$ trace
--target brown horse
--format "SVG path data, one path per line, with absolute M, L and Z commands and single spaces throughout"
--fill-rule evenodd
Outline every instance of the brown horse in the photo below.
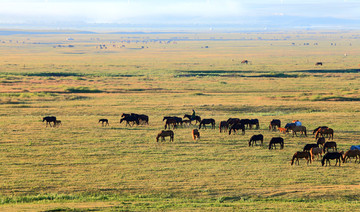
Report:
M 300 151 L 296 152 L 293 156 L 291 163 L 292 166 L 294 163 L 294 161 L 296 158 L 295 165 L 297 160 L 298 164 L 299 166 L 299 159 L 301 158 L 305 158 L 307 160 L 307 164 L 309 164 L 309 161 L 311 164 L 311 156 L 309 152 L 301 151 L 303 152 Z
M 250 138 L 249 142 L 249 146 L 253 146 L 255 142 L 255 146 L 256 145 L 256 141 L 261 141 L 261 146 L 263 146 L 263 135 L 261 134 L 257 134 L 259 135 L 254 135 Z
M 330 142 L 327 142 L 324 144 L 323 151 L 325 154 L 325 149 L 328 153 L 328 149 L 331 148 L 334 150 L 332 151 L 337 151 L 337 146 L 336 142 L 332 142 L 334 141 Z
M 351 160 L 349 159 L 353 157 L 357 158 L 356 159 L 355 162 L 356 164 L 356 162 L 359 158 L 359 164 L 360 162 L 360 150 L 348 150 L 348 152 L 347 150 L 343 156 L 343 163 L 346 163 L 347 159 Z
M 317 62 L 316 61 L 315 66 L 322 66 L 324 64 L 321 62 Z
M 310 152 L 312 160 L 314 160 L 314 156 L 317 155 L 317 159 L 319 159 L 319 154 L 322 158 L 323 149 L 319 147 L 314 147 L 310 149 Z
M 169 118 L 167 119 L 166 120 L 164 128 L 167 129 L 167 128 L 170 129 L 172 125 L 174 130 L 177 126 L 178 121 L 174 118 Z
M 98 123 L 102 122 L 101 123 L 103 127 L 105 122 L 105 126 L 108 125 L 109 125 L 108 119 L 99 119 L 99 122 Z
M 200 139 L 200 134 L 198 130 L 199 129 L 194 129 L 192 130 L 192 134 L 193 140 L 195 140 L 196 142 L 196 140 Z
M 317 144 L 323 146 L 324 146 L 325 142 L 325 138 L 323 137 L 321 137 L 317 139 Z
M 302 133 L 300 134 L 305 134 L 303 135 L 307 136 L 306 131 L 306 127 L 304 126 L 300 126 L 292 125 L 287 128 L 293 131 L 293 138 L 295 134 L 297 137 L 297 134 L 295 133 L 300 132 Z
M 228 125 L 227 121 L 221 121 L 219 124 L 219 128 L 220 134 L 222 132 L 226 132 L 228 129 Z
M 56 117 L 54 116 L 46 116 L 48 117 L 44 117 L 42 122 L 46 121 L 46 128 L 49 124 L 51 128 L 52 127 L 53 127 L 51 124 L 52 121 L 54 126 L 55 126 Z
M 160 137 L 162 138 L 162 141 L 165 141 L 165 137 L 170 137 L 170 142 L 173 141 L 174 141 L 174 132 L 171 130 L 163 130 L 159 132 L 156 138 L 157 143 Z
M 333 129 L 329 128 L 319 128 L 317 132 L 315 134 L 315 139 L 319 138 L 320 136 L 324 137 L 324 135 L 329 135 L 329 139 L 332 139 L 333 141 L 333 135 L 334 133 Z
M 250 61 L 246 60 L 243 60 L 242 59 L 241 64 L 249 64 Z
M 61 120 L 56 120 L 54 124 L 54 127 L 58 127 L 59 125 L 63 125 L 62 124 Z
M 211 128 L 214 129 L 215 129 L 215 120 L 211 118 L 209 119 L 204 119 L 200 122 L 199 127 L 200 130 L 202 125 L 204 129 L 206 129 L 206 125 L 209 124 L 211 124 Z

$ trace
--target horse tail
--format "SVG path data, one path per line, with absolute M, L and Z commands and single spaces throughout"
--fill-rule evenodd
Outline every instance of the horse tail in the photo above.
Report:
M 292 159 L 291 164 L 292 166 L 297 155 L 296 153 L 295 153 Z
M 307 138 L 307 136 L 306 127 L 304 127 L 304 133 Z
M 326 160 L 325 154 L 321 162 L 322 164 L 322 166 L 324 166 L 325 158 Z
M 271 144 L 272 146 L 271 140 L 269 144 L 269 149 L 271 149 Z
M 249 148 L 251 145 L 252 139 L 250 139 L 248 145 L 249 143 Z

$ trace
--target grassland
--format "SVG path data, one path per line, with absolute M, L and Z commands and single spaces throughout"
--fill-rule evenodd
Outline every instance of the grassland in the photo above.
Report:
M 360 128 L 359 60 L 360 50 L 359 32 L 306 32 L 248 33 L 132 34 L 50 35 L 24 35 L 0 36 L 0 85 L 0 137 L 0 210 L 72 211 L 97 210 L 112 211 L 177 210 L 181 211 L 200 210 L 303 210 L 359 210 L 359 165 L 353 162 L 337 167 L 322 167 L 318 159 L 308 166 L 302 160 L 299 167 L 289 165 L 292 155 L 314 140 L 310 130 L 324 124 L 335 129 L 335 138 L 340 150 L 347 150 L 351 145 L 359 144 Z M 155 136 L 163 127 L 162 117 L 166 115 L 182 116 L 194 109 L 203 118 L 214 118 L 217 123 L 230 117 L 259 118 L 261 130 L 248 130 L 245 135 L 220 134 L 217 130 L 201 130 L 201 141 L 194 142 L 191 138 L 192 127 L 175 129 L 175 143 L 155 143 Z M 280 118 L 284 124 L 298 118 L 310 131 L 308 137 L 293 137 L 268 131 L 268 123 L 274 118 Z M 265 147 L 248 147 L 247 143 L 252 134 L 264 134 L 266 145 L 273 136 L 284 136 L 286 147 L 282 150 L 269 150 Z M 150 115 L 149 126 L 128 127 L 119 123 L 120 114 L 132 112 Z M 46 128 L 41 119 L 47 115 L 55 115 L 64 124 L 57 128 Z M 101 118 L 109 118 L 110 127 L 103 128 L 97 121 Z M 314 67 L 317 61 L 323 61 L 324 67 Z M 249 65 L 241 64 L 243 58 L 252 61 Z M 75 40 L 65 40 L 70 36 Z

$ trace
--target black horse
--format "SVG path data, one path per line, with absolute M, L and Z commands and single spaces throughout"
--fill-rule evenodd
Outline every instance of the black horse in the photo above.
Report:
M 201 122 L 201 117 L 199 116 L 195 116 L 193 119 L 192 115 L 186 114 L 185 114 L 183 118 L 188 118 L 190 121 L 190 125 L 192 120 L 193 122 L 193 120 L 197 121 L 194 123 L 196 124 Z
M 280 144 L 280 149 L 283 149 L 284 145 L 284 139 L 280 137 L 274 137 L 270 140 L 269 145 L 269 149 L 273 149 L 272 148 L 273 145 L 276 150 L 276 145 L 274 144 Z
M 328 149 L 331 148 L 336 151 L 337 151 L 337 146 L 336 142 L 330 141 L 332 142 L 327 142 L 324 144 L 323 151 L 325 154 L 325 149 L 328 153 Z
M 209 124 L 211 124 L 211 128 L 214 129 L 215 129 L 215 120 L 211 118 L 209 119 L 204 119 L 200 122 L 199 127 L 200 130 L 202 125 L 204 129 L 206 129 L 206 125 Z
M 163 121 L 165 121 L 169 119 L 173 119 L 176 120 L 176 124 L 178 125 L 178 124 L 182 125 L 183 121 L 182 118 L 174 116 L 165 116 L 163 119 Z
M 318 147 L 318 144 L 306 144 L 303 149 L 303 151 L 308 151 L 309 152 L 311 148 L 316 147 Z
M 327 164 L 328 162 L 330 167 L 330 160 L 332 160 L 336 159 L 336 162 L 335 167 L 338 162 L 339 162 L 339 166 L 340 166 L 342 158 L 342 155 L 344 154 L 337 152 L 330 152 L 326 153 L 323 157 L 322 162 L 321 160 L 322 166 L 327 166 Z M 325 163 L 326 160 L 326 165 Z
M 241 129 L 242 131 L 243 136 L 245 133 L 245 125 L 240 123 L 237 123 L 231 126 L 229 131 L 229 135 L 231 135 L 231 131 L 235 132 L 233 133 L 235 134 L 236 130 L 237 131 Z
M 102 126 L 105 126 L 109 125 L 108 119 L 99 119 L 99 123 L 98 121 L 99 124 L 101 121 Z M 105 124 L 106 125 L 104 125 L 104 124 Z
M 134 126 L 134 124 L 138 125 L 140 124 L 139 121 L 139 119 L 133 116 L 128 116 L 126 117 L 125 117 L 120 120 L 120 124 L 124 121 L 126 121 L 126 125 L 133 126 L 129 123 L 133 123 Z
M 230 118 L 226 121 L 228 126 L 229 127 L 230 127 L 235 124 L 240 123 L 240 119 L 238 118 Z
M 52 127 L 51 122 L 53 122 L 53 126 L 57 125 L 56 124 L 56 117 L 54 116 L 46 116 L 48 117 L 44 117 L 42 122 L 46 121 L 46 127 L 47 127 L 49 123 L 50 127 Z
M 258 128 L 259 130 L 259 120 L 257 119 L 251 119 L 250 118 L 249 122 L 248 126 L 249 124 L 249 129 L 252 129 L 252 126 L 255 125 L 257 130 Z
M 254 135 L 250 138 L 249 145 L 249 146 L 253 146 L 255 142 L 255 146 L 256 145 L 256 141 L 261 141 L 261 147 L 263 144 L 263 135 L 261 134 L 257 134 L 259 135 Z
M 274 119 L 270 122 L 269 129 L 270 130 L 276 130 L 276 127 L 279 128 L 281 127 L 281 121 L 278 119 Z

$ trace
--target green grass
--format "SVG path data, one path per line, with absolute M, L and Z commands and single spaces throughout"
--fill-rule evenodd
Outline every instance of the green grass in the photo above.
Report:
M 204 41 L 180 41 L 166 45 L 158 43 L 149 43 L 149 48 L 139 49 L 136 43 L 126 44 L 126 48 L 95 49 L 99 42 L 89 35 L 79 35 L 74 44 L 75 48 L 61 49 L 50 46 L 30 44 L 36 42 L 62 43 L 63 36 L 59 35 L 33 36 L 30 43 L 21 44 L 1 44 L 0 53 L 7 53 L 0 65 L 0 106 L 1 110 L 0 135 L 0 210 L 82 211 L 207 210 L 243 211 L 268 210 L 356 210 L 359 206 L 359 165 L 353 162 L 337 167 L 322 167 L 319 159 L 307 166 L 302 160 L 299 166 L 291 166 L 290 161 L 294 153 L 302 149 L 305 144 L 315 142 L 311 132 L 317 126 L 327 125 L 335 130 L 335 138 L 340 150 L 347 150 L 352 145 L 357 144 L 360 133 L 359 112 L 359 77 L 358 66 L 359 40 L 352 39 L 352 46 L 348 47 L 348 40 L 341 40 L 340 36 L 351 39 L 351 32 L 332 34 L 303 34 L 294 34 L 289 32 L 290 40 L 231 40 L 239 37 L 258 38 L 258 34 L 215 34 L 230 40 Z M 231 117 L 260 119 L 260 130 L 247 130 L 245 135 L 230 135 L 209 129 L 200 129 L 201 139 L 195 143 L 191 137 L 191 130 L 197 126 L 175 129 L 175 142 L 156 143 L 155 138 L 158 132 L 164 128 L 163 116 L 181 116 L 191 113 L 192 109 L 203 118 L 214 118 L 217 124 Z M 268 123 L 275 118 L 281 119 L 283 125 L 298 118 L 310 132 L 308 137 L 296 137 L 268 131 Z M 129 127 L 119 123 L 121 113 L 149 114 L 150 125 Z M 268 150 L 267 145 L 270 138 L 281 135 L 285 140 L 285 148 L 281 150 Z M 62 122 L 62 126 L 55 128 L 45 127 L 41 117 L 54 114 Z M 265 146 L 248 147 L 248 140 L 252 135 L 260 133 L 265 137 Z M 96 35 L 101 37 L 101 43 L 118 42 L 126 38 L 115 35 Z M 291 42 L 304 44 L 305 40 L 319 40 L 319 46 L 290 46 Z M 109 118 L 110 127 L 100 127 L 99 118 Z M 263 34 L 265 38 L 282 37 L 284 34 Z M 324 61 L 324 67 L 314 67 L 315 61 Z M 339 39 L 335 48 L 327 46 L 335 39 Z M 253 61 L 248 65 L 240 64 L 242 59 Z M 170 39 L 173 35 L 151 35 Z M 19 35 L 10 39 L 28 40 Z M 0 40 L 7 40 L 11 37 L 1 36 Z M 205 38 L 211 35 L 199 34 Z M 350 56 L 344 57 L 344 50 Z M 208 49 L 200 48 L 209 45 Z

